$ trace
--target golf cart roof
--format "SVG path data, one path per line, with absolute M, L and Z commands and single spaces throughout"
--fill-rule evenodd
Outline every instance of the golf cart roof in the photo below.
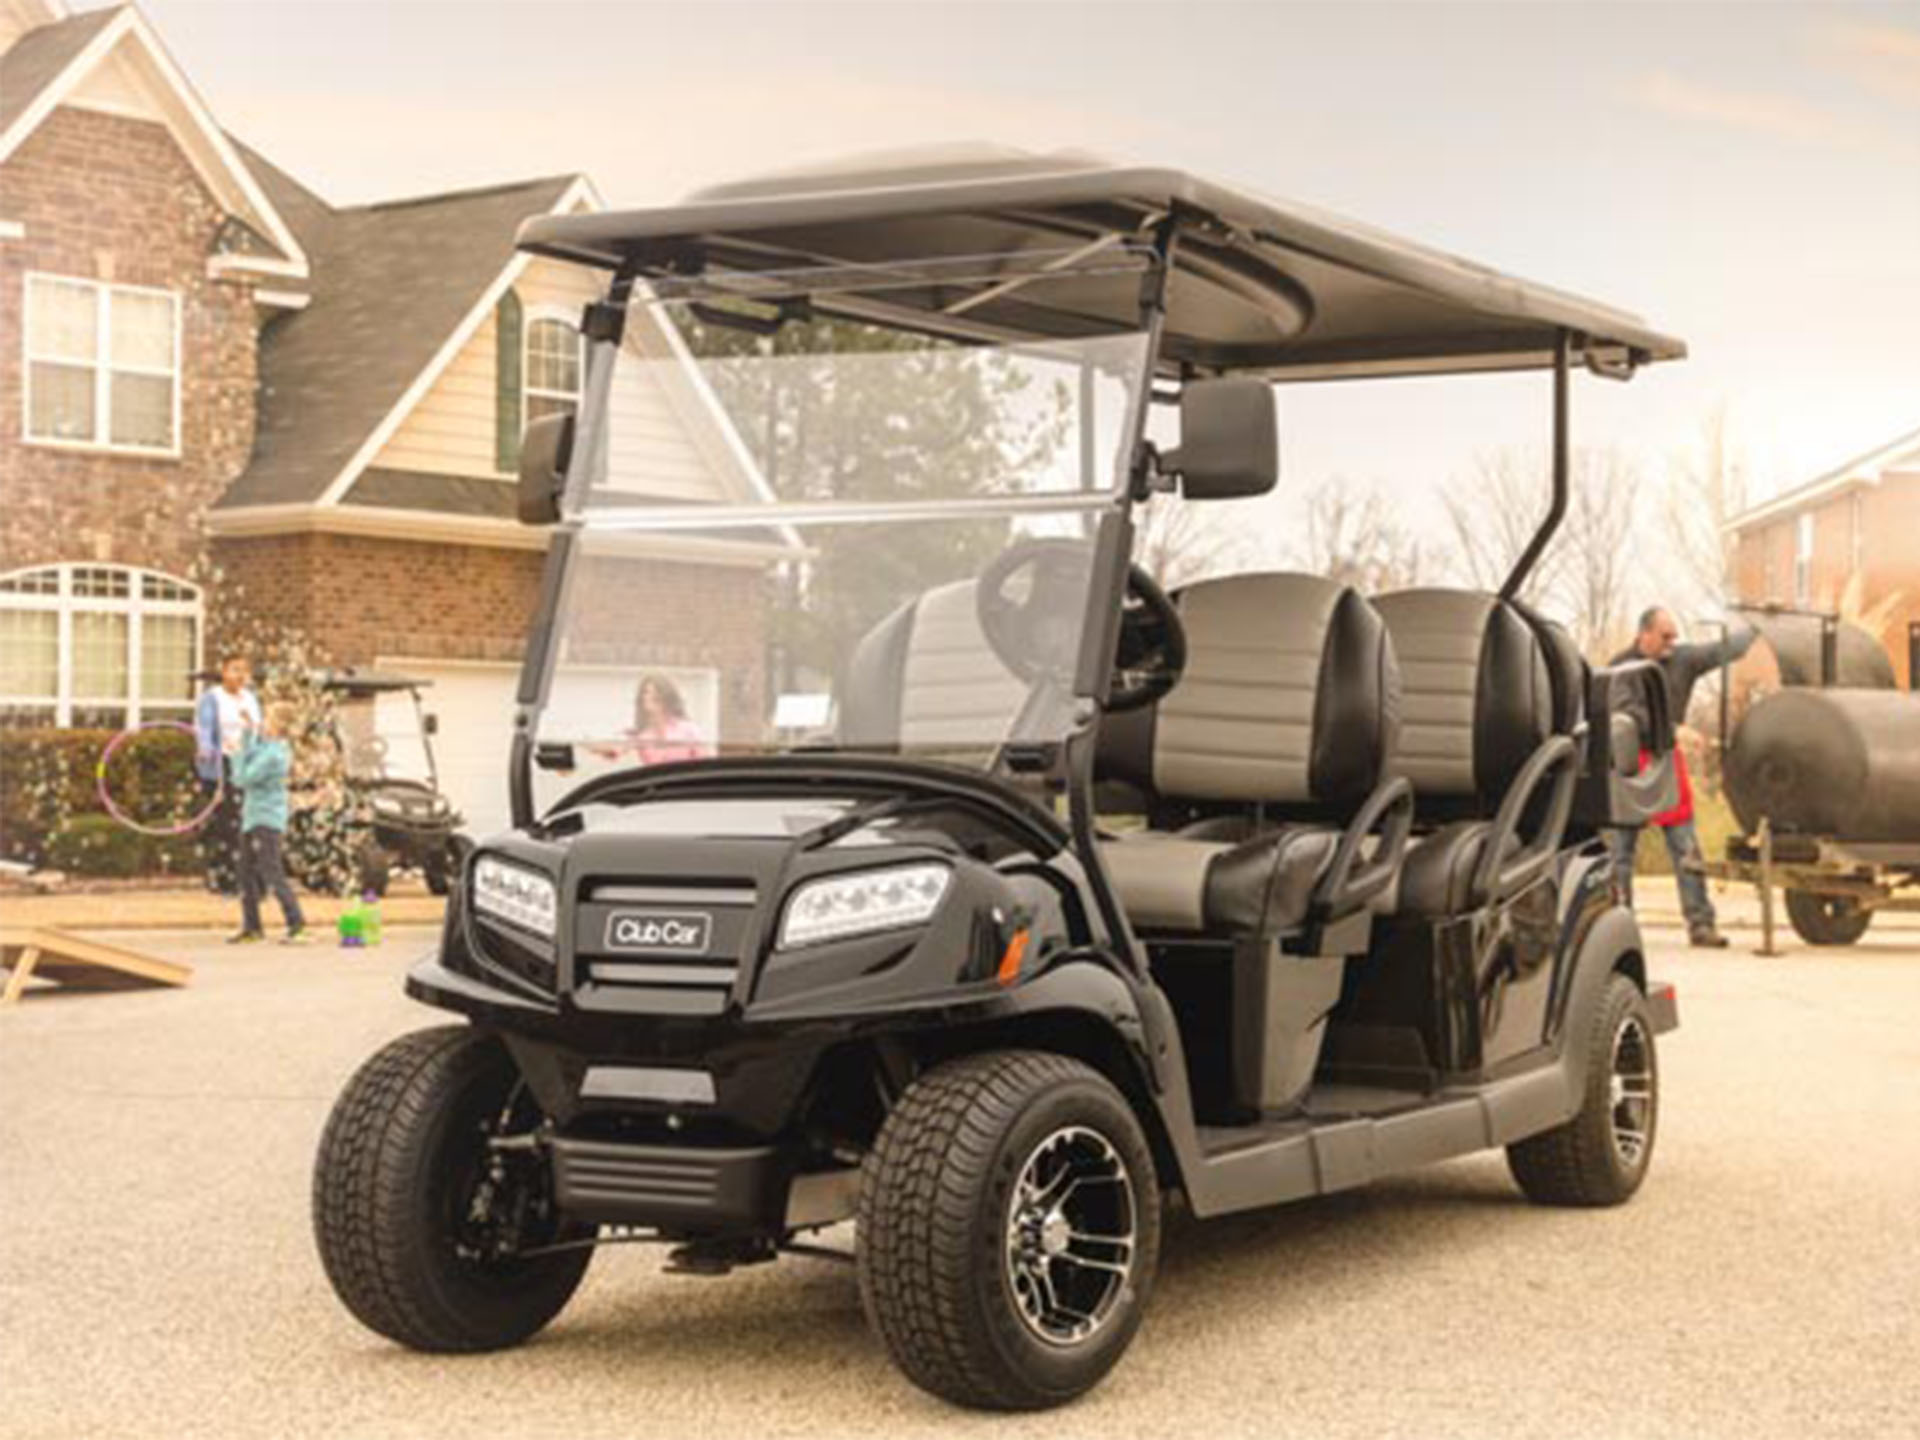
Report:
M 315 680 L 319 688 L 331 692 L 360 696 L 409 691 L 417 692 L 432 685 L 431 680 L 384 672 L 346 670 L 320 671 Z
M 710 189 L 674 207 L 533 218 L 521 226 L 519 244 L 527 251 L 637 273 L 664 299 L 730 296 L 771 302 L 806 294 L 814 310 L 974 339 L 1011 341 L 1092 336 L 1138 328 L 1140 285 L 1157 223 L 1171 213 L 1181 224 L 1160 358 L 1169 373 L 1257 374 L 1277 380 L 1535 368 L 1551 365 L 1558 331 L 1571 333 L 1574 359 L 1612 373 L 1685 354 L 1685 346 L 1620 310 L 1520 279 L 1308 206 L 1273 200 L 1166 168 L 1114 168 L 1073 156 L 996 155 L 791 175 Z

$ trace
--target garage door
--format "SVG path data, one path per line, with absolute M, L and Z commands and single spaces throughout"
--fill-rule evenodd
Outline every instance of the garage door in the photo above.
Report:
M 433 747 L 443 790 L 465 817 L 467 833 L 479 839 L 507 828 L 511 822 L 507 779 L 518 665 L 419 660 L 406 657 L 381 657 L 376 668 L 431 681 L 423 697 L 425 709 L 439 719 Z M 554 689 L 564 700 L 565 714 L 555 713 L 549 734 L 617 736 L 631 725 L 636 674 L 630 667 L 570 671 Z M 665 675 L 682 691 L 691 718 L 709 735 L 716 733 L 718 690 L 716 673 L 710 669 L 648 668 Z M 536 773 L 536 803 L 548 804 L 600 767 L 583 754 L 582 769 L 569 777 Z M 405 695 L 381 697 L 379 721 L 384 733 L 404 734 L 414 727 L 411 702 Z

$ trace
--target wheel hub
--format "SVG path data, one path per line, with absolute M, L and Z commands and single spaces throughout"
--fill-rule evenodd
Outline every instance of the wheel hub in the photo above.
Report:
M 1075 1125 L 1054 1131 L 1033 1149 L 1021 1170 L 1009 1203 L 1006 1237 L 1006 1278 L 1023 1320 L 1035 1335 L 1052 1346 L 1084 1344 L 1110 1320 L 1131 1280 L 1134 1255 L 1135 1202 L 1131 1174 L 1113 1145 L 1096 1131 Z
M 1641 1019 L 1631 1014 L 1623 1019 L 1614 1037 L 1609 1078 L 1609 1107 L 1615 1155 L 1625 1169 L 1637 1169 L 1645 1160 L 1651 1139 L 1655 1102 L 1654 1075 L 1651 1040 Z

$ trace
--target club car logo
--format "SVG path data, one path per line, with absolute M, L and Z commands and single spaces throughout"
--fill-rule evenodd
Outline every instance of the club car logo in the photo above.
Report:
M 713 917 L 703 912 L 622 910 L 613 912 L 608 918 L 605 944 L 609 950 L 704 954 L 708 947 Z

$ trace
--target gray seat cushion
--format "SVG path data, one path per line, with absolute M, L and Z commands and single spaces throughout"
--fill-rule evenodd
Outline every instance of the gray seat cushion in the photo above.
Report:
M 1202 933 L 1223 938 L 1275 933 L 1295 928 L 1305 921 L 1313 891 L 1328 869 L 1340 837 L 1338 829 L 1310 824 L 1291 824 L 1240 841 L 1147 831 L 1102 842 L 1102 860 L 1130 919 L 1144 929 Z

